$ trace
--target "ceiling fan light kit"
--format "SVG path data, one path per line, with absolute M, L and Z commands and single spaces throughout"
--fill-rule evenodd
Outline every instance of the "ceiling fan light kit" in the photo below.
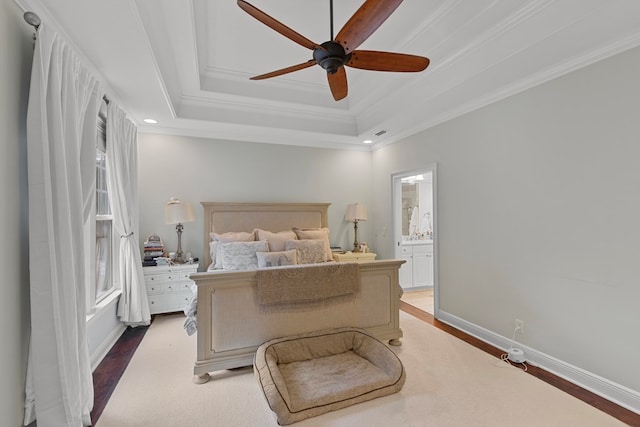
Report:
M 332 40 L 319 44 L 310 40 L 243 0 L 237 0 L 238 6 L 254 18 L 286 37 L 304 47 L 313 51 L 312 59 L 306 62 L 250 78 L 254 80 L 261 80 L 278 76 L 307 68 L 317 64 L 327 71 L 328 83 L 333 96 L 336 101 L 343 99 L 347 96 L 348 90 L 345 66 L 366 70 L 392 72 L 417 72 L 425 70 L 429 64 L 429 59 L 421 56 L 397 53 L 365 50 L 356 50 L 395 10 L 403 0 L 366 0 L 362 5 L 345 24 L 333 40 L 333 1 L 330 0 L 331 36 Z

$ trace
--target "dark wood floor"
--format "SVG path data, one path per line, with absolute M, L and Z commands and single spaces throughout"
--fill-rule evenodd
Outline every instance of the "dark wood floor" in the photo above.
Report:
M 94 389 L 94 407 L 91 415 L 92 423 L 95 425 L 108 401 L 119 380 L 149 327 L 139 327 L 137 328 L 128 328 L 93 373 Z M 640 415 L 628 410 L 561 378 L 534 366 L 528 365 L 526 369 L 528 373 L 589 404 L 633 427 L 640 427 Z M 437 320 L 431 314 L 400 300 L 400 309 L 405 312 L 474 346 L 498 358 L 505 352 L 444 323 Z
M 93 373 L 94 397 L 94 405 L 91 414 L 91 420 L 93 425 L 95 425 L 103 411 L 117 384 L 148 329 L 148 326 L 134 328 L 128 327 L 98 366 Z

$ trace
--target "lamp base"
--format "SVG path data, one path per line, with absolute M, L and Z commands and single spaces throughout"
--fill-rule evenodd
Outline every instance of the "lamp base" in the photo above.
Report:
M 358 220 L 354 220 L 353 223 L 354 221 L 354 250 L 353 248 L 352 252 L 361 252 L 360 245 L 358 242 Z
M 173 263 L 178 264 L 184 264 L 188 261 L 183 258 L 183 254 L 182 250 L 181 239 L 183 230 L 183 226 L 180 222 L 176 226 L 177 235 L 178 239 L 178 243 L 175 257 L 172 261 Z

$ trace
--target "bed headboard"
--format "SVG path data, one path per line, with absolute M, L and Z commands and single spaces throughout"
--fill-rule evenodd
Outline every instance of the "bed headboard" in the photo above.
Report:
M 242 231 L 250 232 L 257 228 L 274 232 L 289 230 L 293 227 L 307 228 L 328 227 L 328 209 L 331 203 L 261 203 L 239 202 L 201 202 L 204 209 L 204 238 L 205 246 L 204 251 L 205 269 L 211 262 L 209 252 L 210 232 L 220 233 Z

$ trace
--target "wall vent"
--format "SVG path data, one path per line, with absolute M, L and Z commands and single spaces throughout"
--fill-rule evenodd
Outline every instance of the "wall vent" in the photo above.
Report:
M 381 136 L 385 134 L 386 133 L 388 132 L 385 130 L 381 130 L 379 131 L 376 133 L 375 132 L 375 136 Z

